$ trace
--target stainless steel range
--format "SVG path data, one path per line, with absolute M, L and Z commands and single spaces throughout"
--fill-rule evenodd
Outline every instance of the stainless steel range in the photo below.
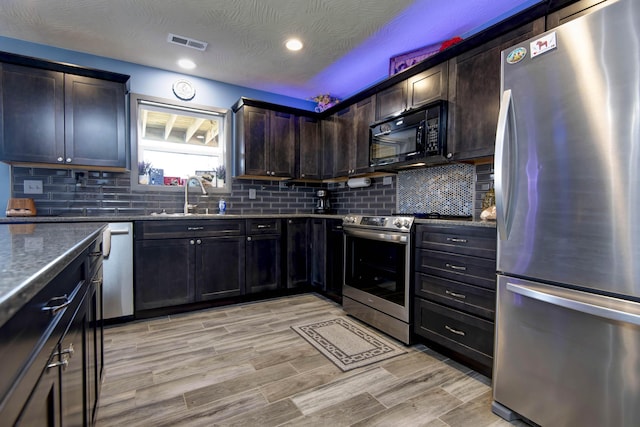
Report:
M 373 216 L 351 215 L 343 219 L 345 254 L 345 264 L 343 286 L 343 307 L 347 313 L 407 344 L 410 343 L 411 330 L 410 319 L 410 291 L 413 224 L 415 218 L 408 216 Z

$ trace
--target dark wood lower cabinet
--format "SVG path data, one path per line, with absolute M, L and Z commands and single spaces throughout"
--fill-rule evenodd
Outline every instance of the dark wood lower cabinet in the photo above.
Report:
M 57 427 L 61 425 L 60 393 L 60 381 L 59 368 L 46 368 L 36 385 L 26 403 L 18 420 L 16 421 L 15 426 L 28 427 L 38 426 L 39 427 Z M 57 363 L 57 357 L 52 356 L 48 363 L 49 364 Z
M 308 249 L 309 220 L 305 218 L 286 219 L 286 286 L 288 289 L 295 288 L 307 285 L 309 281 L 309 253 Z
M 103 352 L 101 283 L 102 273 L 101 238 L 99 239 L 50 282 L 28 303 L 0 328 L 0 353 L 3 364 L 11 370 L 3 370 L 2 377 L 11 381 L 0 381 L 0 425 L 33 427 L 82 426 L 93 425 L 101 383 Z
M 192 283 L 192 268 L 195 246 L 189 242 L 193 239 L 154 239 L 135 242 L 135 310 L 137 311 L 184 304 L 194 301 L 194 291 Z
M 245 251 L 245 243 L 244 236 L 231 236 L 227 237 L 147 240 L 136 242 L 136 311 L 166 307 L 241 295 L 244 287 Z
M 247 236 L 246 249 L 246 289 L 247 293 L 256 293 L 279 289 L 281 281 L 281 238 L 280 234 L 260 234 L 256 235 Z
M 245 236 L 230 236 L 228 237 L 206 238 L 196 239 L 195 268 L 195 295 L 196 301 L 204 301 L 227 297 L 239 296 L 244 292 L 245 272 Z
M 413 322 L 415 334 L 440 346 L 439 350 L 452 355 L 485 375 L 491 376 L 493 360 L 496 274 L 495 270 L 496 254 L 496 228 L 475 226 L 454 226 L 417 224 L 416 231 Z
M 312 218 L 310 222 L 310 284 L 315 288 L 334 300 L 341 302 L 342 292 L 344 257 L 344 240 L 341 219 L 334 219 Z

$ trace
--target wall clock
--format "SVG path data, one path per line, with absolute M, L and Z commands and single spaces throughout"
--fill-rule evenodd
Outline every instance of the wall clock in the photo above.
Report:
M 181 79 L 174 82 L 172 88 L 175 95 L 179 99 L 187 101 L 193 99 L 195 95 L 195 89 L 191 83 L 186 80 Z

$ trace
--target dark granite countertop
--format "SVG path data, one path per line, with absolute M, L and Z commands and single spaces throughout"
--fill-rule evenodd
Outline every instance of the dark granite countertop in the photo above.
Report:
M 476 221 L 452 220 L 430 219 L 416 219 L 414 224 L 427 224 L 448 225 L 452 226 L 454 225 L 486 227 L 491 228 L 496 228 L 496 221 Z
M 40 223 L 57 223 L 94 222 L 98 221 L 105 222 L 127 222 L 143 220 L 151 220 L 155 221 L 162 220 L 203 219 L 209 219 L 213 220 L 222 219 L 242 219 L 279 218 L 283 219 L 308 217 L 315 218 L 341 219 L 346 215 L 329 214 L 314 214 L 292 213 L 290 214 L 227 214 L 223 215 L 211 214 L 192 214 L 188 215 L 176 214 L 137 215 L 125 216 L 102 216 L 98 217 L 76 216 L 50 216 L 20 217 L 0 218 L 0 224 L 23 223 L 27 222 Z M 496 228 L 496 221 L 458 221 L 434 219 L 416 219 L 415 224 L 442 224 L 476 226 Z
M 99 236 L 106 224 L 103 222 L 97 223 L 95 217 L 91 223 L 61 224 L 0 224 L 0 327 L 9 319 L 80 254 Z

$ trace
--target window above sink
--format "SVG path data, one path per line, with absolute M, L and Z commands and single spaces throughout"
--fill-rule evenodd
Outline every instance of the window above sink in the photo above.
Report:
M 132 134 L 132 172 L 131 185 L 134 190 L 184 191 L 186 177 L 196 175 L 201 177 L 208 193 L 226 193 L 230 192 L 231 162 L 231 144 L 230 115 L 226 109 L 192 105 L 188 103 L 133 94 L 131 98 Z

